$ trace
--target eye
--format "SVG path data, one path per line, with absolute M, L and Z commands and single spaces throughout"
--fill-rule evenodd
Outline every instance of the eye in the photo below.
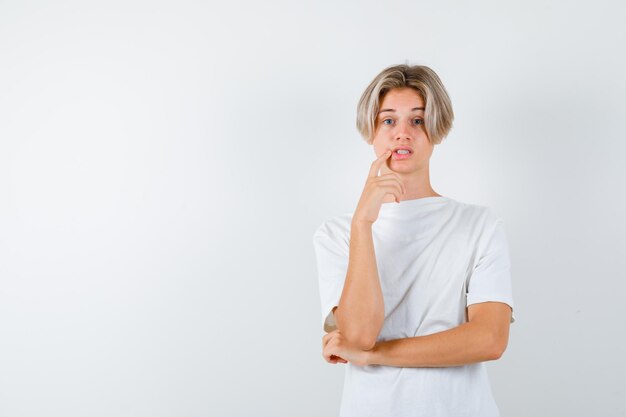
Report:
M 382 122 L 382 124 L 387 124 L 387 125 L 390 123 L 384 123 L 388 121 L 392 121 L 392 119 L 388 118 L 386 120 L 385 118 Z
M 424 123 L 423 119 L 419 118 L 416 118 L 415 120 L 414 118 L 415 124 L 422 124 Z

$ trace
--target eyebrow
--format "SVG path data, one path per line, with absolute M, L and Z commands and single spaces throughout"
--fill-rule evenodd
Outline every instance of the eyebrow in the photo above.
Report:
M 379 114 L 385 112 L 395 112 L 395 109 L 383 109 L 379 111 Z M 410 110 L 412 111 L 421 110 L 425 110 L 425 108 L 423 107 L 417 107 Z

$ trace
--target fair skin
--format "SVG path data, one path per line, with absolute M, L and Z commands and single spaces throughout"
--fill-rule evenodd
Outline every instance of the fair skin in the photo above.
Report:
M 381 156 L 385 151 L 400 146 L 408 146 L 413 151 L 409 158 L 403 160 L 397 159 L 397 155 L 392 155 L 381 168 L 381 175 L 393 172 L 398 174 L 406 190 L 406 194 L 402 195 L 400 200 L 409 200 L 433 196 L 441 196 L 431 187 L 429 173 L 429 162 L 435 146 L 430 141 L 424 126 L 424 102 L 421 96 L 412 88 L 403 88 L 390 90 L 382 100 L 377 118 L 377 127 L 372 142 L 373 148 L 377 157 Z M 392 195 L 387 195 L 382 203 L 395 201 Z
M 337 307 L 336 321 L 338 329 L 325 335 L 322 340 L 323 356 L 328 363 L 352 363 L 356 365 L 382 365 L 402 367 L 435 367 L 456 366 L 500 358 L 508 343 L 511 309 L 507 304 L 498 302 L 486 302 L 473 304 L 467 307 L 468 322 L 444 331 L 428 335 L 370 343 L 356 338 L 355 331 L 350 332 L 350 337 L 346 337 L 347 324 L 354 317 L 363 317 L 364 302 L 359 305 L 360 312 L 356 315 L 357 305 L 353 300 L 374 300 L 376 311 L 373 329 L 367 330 L 369 340 L 379 332 L 382 323 L 380 301 L 382 297 L 379 285 L 370 285 L 364 282 L 351 284 L 353 294 L 358 287 L 364 297 L 345 297 L 352 303 L 343 312 Z M 381 204 L 441 195 L 434 191 L 430 184 L 429 173 L 429 161 L 434 149 L 424 128 L 424 101 L 418 92 L 410 88 L 391 89 L 383 98 L 377 118 L 376 129 L 372 144 L 377 158 L 372 164 L 366 185 L 353 217 L 352 228 L 355 233 L 366 235 L 367 239 L 355 238 L 355 242 L 365 242 L 371 247 L 371 225 L 376 221 Z M 398 146 L 410 147 L 412 154 L 404 160 L 388 151 Z

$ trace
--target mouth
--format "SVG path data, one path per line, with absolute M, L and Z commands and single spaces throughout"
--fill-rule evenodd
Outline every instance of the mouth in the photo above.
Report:
M 393 155 L 393 160 L 404 160 L 410 158 L 413 154 L 413 150 L 408 147 L 399 147 L 394 149 L 392 153 Z

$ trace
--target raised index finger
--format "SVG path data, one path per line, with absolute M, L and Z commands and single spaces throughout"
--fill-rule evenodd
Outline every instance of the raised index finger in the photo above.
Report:
M 373 162 L 370 169 L 369 173 L 369 177 L 376 177 L 378 176 L 378 172 L 383 163 L 391 156 L 391 150 L 388 150 L 384 153 Z

